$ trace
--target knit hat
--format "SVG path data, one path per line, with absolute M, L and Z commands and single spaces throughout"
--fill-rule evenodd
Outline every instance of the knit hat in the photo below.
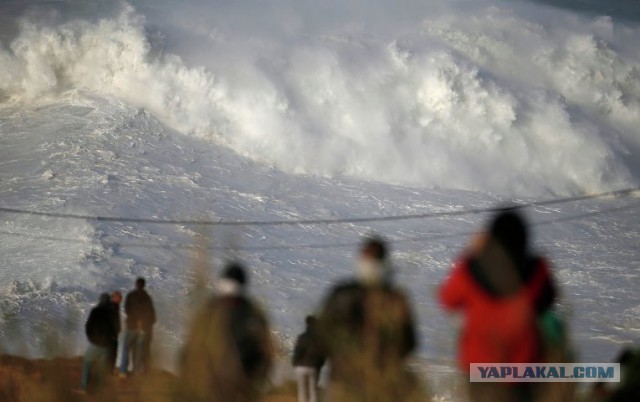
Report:
M 225 268 L 221 277 L 221 278 L 233 281 L 243 287 L 247 285 L 248 280 L 246 272 L 243 266 L 236 262 L 230 262 Z
M 362 244 L 361 249 L 361 254 L 365 255 L 379 261 L 383 261 L 386 260 L 388 253 L 388 248 L 385 240 L 380 237 L 376 235 L 372 235 L 365 238 Z
M 391 278 L 391 267 L 387 259 L 388 253 L 386 242 L 381 238 L 377 236 L 372 236 L 365 239 L 360 250 L 360 256 L 357 262 L 357 267 L 356 274 L 360 282 L 370 285 L 376 285 L 389 282 Z

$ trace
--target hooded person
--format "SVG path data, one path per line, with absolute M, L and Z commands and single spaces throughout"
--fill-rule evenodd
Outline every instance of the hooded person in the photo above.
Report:
M 409 302 L 404 292 L 392 285 L 392 274 L 386 243 L 378 237 L 371 237 L 364 240 L 357 262 L 355 278 L 339 284 L 333 288 L 323 302 L 319 319 L 320 340 L 331 364 L 328 399 L 339 401 L 356 401 L 421 400 L 424 396 L 416 378 L 406 370 L 406 361 L 416 346 L 415 324 Z
M 465 373 L 469 373 L 471 363 L 535 363 L 544 361 L 543 344 L 537 319 L 551 306 L 555 298 L 555 290 L 547 263 L 543 258 L 535 256 L 530 251 L 527 227 L 521 215 L 516 210 L 503 210 L 494 217 L 487 234 L 476 238 L 472 247 L 454 265 L 449 275 L 440 287 L 439 294 L 440 301 L 446 310 L 463 312 L 464 319 L 458 352 L 459 367 Z M 532 398 L 531 386 L 525 384 L 515 385 L 511 384 L 471 383 L 470 388 L 472 400 L 491 400 L 526 401 Z
M 194 316 L 183 352 L 180 382 L 180 400 L 191 402 L 227 401 L 232 402 L 249 402 L 259 399 L 263 387 L 267 382 L 273 359 L 273 350 L 268 323 L 263 313 L 247 295 L 248 278 L 244 267 L 237 263 L 232 263 L 227 265 L 216 285 L 216 293 Z
M 112 312 L 110 305 L 110 298 L 108 293 L 104 293 L 100 295 L 98 304 L 92 309 L 85 325 L 85 332 L 89 342 L 89 345 L 84 355 L 81 379 L 81 392 L 87 392 L 91 383 L 95 388 L 99 388 L 103 383 L 108 364 L 109 350 L 112 341 L 116 334 L 116 330 L 113 319 Z

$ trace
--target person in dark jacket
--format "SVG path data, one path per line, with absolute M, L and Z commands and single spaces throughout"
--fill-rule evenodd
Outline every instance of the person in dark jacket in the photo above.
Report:
M 85 331 L 89 341 L 89 345 L 84 356 L 81 384 L 81 391 L 86 392 L 91 382 L 94 382 L 95 387 L 99 387 L 102 385 L 107 365 L 109 349 L 111 342 L 116 333 L 110 306 L 109 295 L 105 293 L 100 296 L 98 305 L 92 309 L 85 325 Z
M 216 286 L 217 292 L 194 317 L 183 353 L 181 372 L 179 383 L 180 400 L 187 402 L 207 402 L 211 401 L 248 402 L 258 400 L 268 377 L 273 361 L 273 350 L 268 323 L 263 313 L 250 299 L 246 293 L 247 277 L 244 268 L 235 262 L 226 267 Z
M 146 282 L 144 278 L 137 278 L 134 290 L 127 294 L 124 307 L 126 315 L 126 327 L 122 351 L 120 369 L 120 374 L 121 378 L 126 378 L 129 366 L 130 353 L 132 354 L 133 360 L 133 369 L 134 373 L 141 373 L 149 369 L 150 355 L 150 346 L 152 339 L 152 335 L 153 327 L 156 322 L 156 314 L 153 302 L 150 296 L 145 289 Z
M 318 338 L 317 329 L 317 319 L 313 316 L 307 316 L 305 320 L 306 324 L 306 330 L 297 339 L 294 350 L 292 361 L 295 371 L 298 388 L 298 402 L 307 402 L 307 393 L 309 402 L 315 402 L 318 400 L 317 393 L 317 385 L 320 371 L 325 362 L 326 358 Z
M 118 349 L 118 338 L 121 331 L 121 322 L 120 307 L 122 300 L 122 293 L 119 291 L 114 291 L 111 295 L 110 300 L 110 304 L 112 316 L 116 333 L 115 337 L 112 340 L 109 350 L 109 356 L 108 360 L 109 368 L 113 371 L 116 366 L 117 353 Z
M 608 402 L 623 402 L 640 401 L 640 349 L 629 348 L 625 348 L 621 353 L 616 360 L 620 364 L 621 372 L 621 379 L 620 383 L 616 385 L 616 389 L 614 389 Z
M 425 396 L 417 379 L 406 370 L 406 360 L 416 347 L 415 325 L 410 305 L 404 292 L 394 286 L 391 280 L 391 271 L 386 243 L 381 238 L 373 237 L 364 241 L 357 264 L 357 278 L 338 285 L 330 291 L 323 304 L 319 318 L 319 334 L 332 366 L 327 398 L 333 401 L 368 401 L 401 400 L 406 401 L 423 400 Z

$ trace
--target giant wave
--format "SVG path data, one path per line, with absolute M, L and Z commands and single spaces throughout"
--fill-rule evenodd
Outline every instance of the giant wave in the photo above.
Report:
M 32 18 L 21 21 L 19 34 L 0 50 L 0 93 L 5 102 L 42 102 L 79 88 L 114 97 L 147 110 L 176 130 L 222 143 L 242 155 L 292 173 L 328 176 L 344 175 L 390 183 L 523 194 L 564 194 L 605 190 L 637 182 L 640 172 L 630 156 L 640 147 L 640 66 L 636 52 L 623 46 L 626 41 L 639 39 L 640 29 L 617 25 L 607 16 L 594 19 L 560 14 L 553 23 L 528 19 L 511 10 L 491 6 L 463 15 L 441 12 L 376 36 L 361 28 L 336 28 L 330 36 L 326 31 L 282 41 L 276 34 L 257 37 L 238 34 L 214 25 L 203 34 L 200 24 L 190 32 L 199 38 L 185 54 L 187 59 L 200 59 L 205 66 L 191 65 L 178 55 L 159 48 L 146 17 L 126 3 L 117 16 L 92 22 L 75 19 L 55 25 L 40 24 Z
M 0 13 L 0 193 L 5 207 L 94 215 L 188 219 L 261 220 L 412 214 L 493 206 L 499 201 L 603 190 L 637 183 L 639 139 L 638 28 L 630 21 L 566 13 L 519 1 L 397 1 L 393 9 L 383 0 L 328 1 L 286 0 L 236 2 L 189 0 L 133 0 L 129 2 L 42 2 L 20 14 Z M 196 228 L 137 224 L 75 221 L 3 213 L 0 225 L 0 347 L 9 352 L 42 356 L 50 337 L 61 330 L 77 354 L 85 344 L 81 322 L 97 295 L 106 289 L 128 289 L 134 276 L 148 277 L 161 316 L 156 338 L 168 361 L 177 355 L 192 301 L 192 254 L 176 246 L 192 244 Z M 279 339 L 289 347 L 305 315 L 314 309 L 329 283 L 352 272 L 354 244 L 362 234 L 377 230 L 393 242 L 399 282 L 408 287 L 420 318 L 421 357 L 431 360 L 429 378 L 448 394 L 455 345 L 451 325 L 432 295 L 433 285 L 441 281 L 450 263 L 485 215 L 463 217 L 329 226 L 255 227 L 214 231 L 213 269 L 227 258 L 242 258 L 252 269 L 252 290 L 267 307 Z M 550 256 L 563 289 L 562 308 L 573 312 L 570 319 L 578 350 L 585 361 L 607 361 L 626 342 L 638 342 L 637 261 L 637 198 L 582 202 L 529 209 L 537 246 Z M 15 26 L 3 22 L 22 14 Z

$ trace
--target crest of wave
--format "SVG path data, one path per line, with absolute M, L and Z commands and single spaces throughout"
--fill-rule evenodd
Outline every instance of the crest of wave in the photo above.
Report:
M 119 98 L 148 111 L 180 132 L 214 140 L 246 156 L 295 174 L 344 175 L 399 184 L 467 189 L 526 195 L 563 194 L 602 190 L 630 184 L 637 176 L 628 157 L 639 146 L 640 128 L 630 122 L 639 120 L 638 65 L 631 53 L 618 54 L 608 43 L 617 40 L 612 21 L 603 19 L 587 24 L 575 20 L 561 31 L 521 19 L 514 13 L 491 8 L 470 17 L 437 17 L 390 41 L 363 35 L 319 35 L 303 37 L 293 44 L 262 38 L 250 46 L 234 45 L 234 35 L 226 35 L 224 47 L 213 42 L 196 45 L 228 68 L 218 70 L 189 66 L 179 56 L 154 52 L 142 17 L 129 6 L 118 17 L 94 23 L 75 21 L 48 28 L 24 21 L 19 36 L 0 51 L 0 98 L 8 102 L 34 102 L 80 88 Z

